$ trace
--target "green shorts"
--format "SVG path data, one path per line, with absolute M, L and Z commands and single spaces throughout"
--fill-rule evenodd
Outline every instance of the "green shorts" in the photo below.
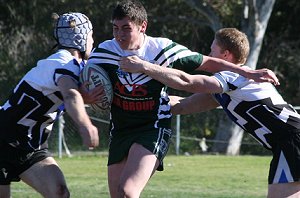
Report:
M 157 169 L 159 171 L 163 171 L 163 160 L 167 153 L 169 147 L 169 143 L 172 133 L 172 129 L 162 128 L 159 128 L 144 132 L 134 133 L 121 133 L 110 137 L 108 164 L 109 165 L 117 163 L 123 160 L 128 154 L 129 150 L 133 143 L 137 143 L 143 146 L 148 150 L 154 154 L 160 162 L 160 164 Z

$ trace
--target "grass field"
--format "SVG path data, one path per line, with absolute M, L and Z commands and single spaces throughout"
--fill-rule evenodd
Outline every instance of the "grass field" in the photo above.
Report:
M 141 196 L 141 198 L 242 198 L 253 198 L 266 197 L 267 187 L 267 179 L 269 163 L 271 157 L 245 156 L 232 157 L 228 156 L 203 155 L 191 156 L 176 156 L 170 155 L 165 158 L 165 171 L 156 173 L 150 181 Z M 94 155 L 77 156 L 70 158 L 57 159 L 65 175 L 71 194 L 71 198 L 109 198 L 108 193 L 106 169 L 106 165 L 107 157 L 104 155 L 96 154 Z M 12 184 L 12 194 L 13 198 L 40 198 L 41 196 L 21 182 Z

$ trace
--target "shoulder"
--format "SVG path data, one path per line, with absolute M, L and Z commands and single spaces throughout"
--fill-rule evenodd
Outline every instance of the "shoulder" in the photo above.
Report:
M 164 45 L 166 46 L 172 44 L 173 42 L 172 40 L 167 38 L 161 37 L 156 37 L 146 36 L 146 40 L 147 39 L 149 43 L 153 44 Z
M 118 45 L 118 44 L 115 39 L 110 39 L 112 40 L 106 40 L 100 43 L 99 44 L 97 47 L 98 48 L 109 49 L 113 49 L 119 46 Z
M 55 61 L 63 65 L 69 62 L 74 58 L 70 52 L 66 50 L 61 49 L 63 50 L 59 50 L 55 53 L 51 55 L 46 59 L 50 61 Z

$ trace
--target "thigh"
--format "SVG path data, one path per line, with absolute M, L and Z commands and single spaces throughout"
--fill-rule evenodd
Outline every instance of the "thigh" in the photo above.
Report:
M 284 198 L 282 197 L 296 198 L 300 197 L 300 182 L 290 182 L 292 183 L 274 184 L 270 184 L 268 188 L 268 198 Z
M 39 192 L 45 197 L 68 197 L 69 192 L 68 192 L 66 183 L 62 172 L 58 166 L 55 160 L 51 157 L 47 157 L 47 158 L 34 164 L 28 169 L 21 174 L 20 175 L 21 180 L 23 181 L 32 187 Z
M 112 198 L 115 197 L 117 197 L 118 193 L 118 191 L 120 180 L 121 175 L 124 169 L 125 164 L 126 162 L 126 158 L 120 162 L 113 164 L 109 165 L 108 168 L 108 182 L 110 194 Z
M 137 138 L 136 138 L 135 142 L 141 145 L 149 151 L 155 155 L 159 162 L 159 166 L 157 168 L 158 171 L 163 171 L 164 167 L 163 166 L 163 160 L 166 155 L 169 148 L 169 143 L 171 138 L 172 132 L 172 130 L 167 128 L 158 128 L 144 133 Z
M 153 175 L 159 164 L 159 161 L 155 155 L 143 146 L 139 144 L 135 143 L 131 146 L 128 156 L 128 157 L 120 178 L 120 185 L 123 189 L 127 189 L 130 192 L 135 191 L 136 193 L 140 193 L 143 189 L 150 178 Z

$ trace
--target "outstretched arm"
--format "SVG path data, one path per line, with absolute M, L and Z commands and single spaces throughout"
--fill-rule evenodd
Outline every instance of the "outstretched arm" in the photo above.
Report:
M 171 113 L 175 115 L 178 114 L 189 114 L 202 112 L 210 110 L 215 108 L 219 106 L 219 105 L 215 100 L 211 94 L 197 93 L 185 98 L 178 96 L 172 96 L 174 95 L 169 96 L 170 100 L 171 108 Z
M 214 77 L 210 77 L 205 75 L 190 75 L 182 71 L 175 69 L 163 67 L 146 61 L 144 61 L 135 56 L 129 57 L 123 57 L 119 63 L 122 70 L 128 72 L 140 73 L 144 73 L 148 75 L 154 79 L 170 87 L 175 89 L 182 90 L 193 93 L 201 92 L 208 93 L 218 93 L 222 92 L 222 88 L 219 82 Z
M 83 100 L 78 90 L 78 86 L 77 85 L 71 77 L 66 76 L 62 76 L 58 81 L 58 85 L 63 96 L 64 100 L 64 104 L 67 112 L 73 120 L 78 126 L 79 130 L 79 132 L 83 140 L 84 145 L 85 145 L 90 148 L 91 148 L 95 147 L 99 145 L 99 139 L 98 132 L 97 128 L 93 125 L 85 109 Z
M 215 73 L 226 70 L 234 72 L 239 74 L 247 78 L 252 79 L 257 82 L 269 82 L 274 84 L 275 85 L 279 85 L 279 81 L 275 74 L 270 70 L 265 68 L 256 70 L 248 69 L 245 67 L 241 67 L 232 63 L 228 62 L 224 60 L 203 55 L 203 61 L 201 65 L 196 69 L 199 70 L 206 71 L 211 73 Z

